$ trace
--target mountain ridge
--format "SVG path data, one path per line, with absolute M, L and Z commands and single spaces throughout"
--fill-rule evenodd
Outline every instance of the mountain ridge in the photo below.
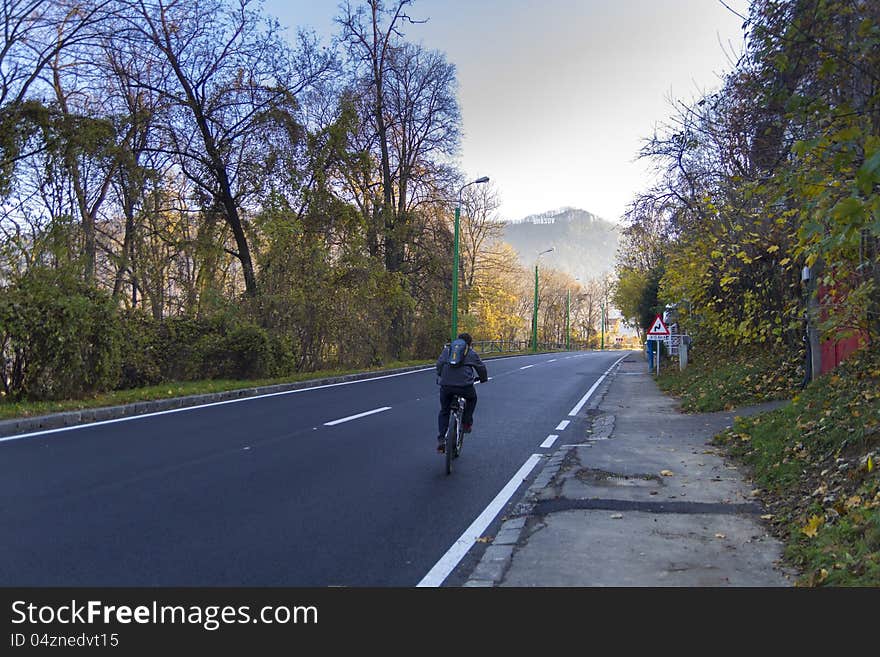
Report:
M 566 206 L 514 220 L 505 222 L 503 239 L 515 249 L 523 266 L 534 267 L 538 253 L 552 246 L 554 251 L 543 256 L 540 265 L 560 270 L 584 282 L 613 273 L 620 231 L 617 225 L 583 209 Z

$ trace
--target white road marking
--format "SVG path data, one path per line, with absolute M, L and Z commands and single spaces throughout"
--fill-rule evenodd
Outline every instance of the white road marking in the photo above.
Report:
M 576 416 L 586 402 L 606 377 L 626 356 L 624 356 L 609 367 L 606 371 L 593 385 L 569 413 L 568 416 Z
M 562 420 L 556 428 L 556 430 L 560 431 L 566 429 L 570 422 L 569 420 Z
M 552 434 L 539 446 L 542 448 L 550 448 L 558 438 L 558 435 Z
M 419 587 L 439 587 L 459 563 L 512 496 L 521 484 L 543 457 L 538 454 L 533 454 L 529 458 L 506 485 L 433 567 L 416 586 Z
M 547 361 L 545 361 L 549 363 L 550 362 L 555 362 L 558 360 L 556 359 L 551 359 Z
M 356 380 L 329 384 L 325 384 L 285 391 L 243 397 L 227 400 L 133 415 L 101 421 L 86 422 L 81 424 L 21 434 L 0 438 L 1 443 L 82 429 L 92 427 L 136 420 L 163 415 L 185 412 L 217 406 L 237 403 L 278 396 L 294 394 L 335 387 L 358 384 L 435 370 L 434 366 L 426 368 Z M 509 357 L 510 359 L 527 357 L 531 355 L 519 355 Z
M 128 421 L 169 414 L 184 412 L 211 407 L 250 401 L 258 399 L 294 394 L 335 387 L 364 383 L 435 370 L 434 366 L 427 368 L 357 380 L 326 384 L 286 391 L 256 395 L 215 402 L 141 414 L 108 420 L 91 422 L 70 426 L 0 438 L 0 443 L 68 431 Z
M 518 368 L 521 370 L 528 369 L 532 367 L 534 367 L 534 365 L 528 365 L 526 366 Z
M 390 407 L 383 407 L 372 410 L 324 423 L 324 426 L 332 426 L 336 425 L 371 415 L 392 409 Z

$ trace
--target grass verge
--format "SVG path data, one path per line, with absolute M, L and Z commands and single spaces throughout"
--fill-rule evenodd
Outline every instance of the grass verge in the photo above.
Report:
M 758 496 L 769 512 L 764 518 L 772 532 L 785 544 L 785 560 L 802 574 L 797 583 L 801 586 L 880 586 L 880 479 L 878 465 L 880 458 L 880 356 L 862 350 L 793 397 L 791 403 L 771 412 L 736 420 L 732 428 L 716 436 L 714 443 L 725 447 L 728 454 L 745 466 L 751 479 L 758 488 Z
M 766 350 L 751 349 L 731 352 L 697 350 L 692 352 L 686 370 L 680 371 L 677 363 L 662 364 L 657 382 L 660 389 L 679 398 L 682 410 L 686 412 L 709 412 L 733 409 L 742 406 L 769 401 L 789 399 L 799 391 L 803 376 L 803 369 L 799 360 Z

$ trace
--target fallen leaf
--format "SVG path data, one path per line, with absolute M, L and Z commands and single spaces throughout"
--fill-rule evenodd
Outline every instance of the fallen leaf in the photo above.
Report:
M 873 458 L 869 456 L 868 460 L 867 461 L 867 470 L 869 473 L 873 471 L 874 466 L 873 462 Z
M 806 526 L 803 527 L 801 531 L 808 537 L 812 538 L 816 536 L 820 527 L 824 524 L 824 518 L 818 514 L 811 517 Z
M 715 537 L 719 539 L 723 539 L 726 538 L 726 535 L 722 533 L 717 533 L 716 532 Z
M 772 520 L 774 517 L 774 515 L 772 514 L 766 514 L 759 516 L 764 520 Z
M 483 543 L 490 543 L 493 537 L 489 536 L 481 536 L 476 539 L 476 542 Z
M 668 470 L 663 470 L 659 473 L 663 476 L 665 476 L 669 477 L 674 476 L 674 473 L 672 471 Z
M 845 503 L 845 507 L 848 509 L 860 507 L 862 504 L 862 499 L 859 495 L 855 495 L 848 498 Z

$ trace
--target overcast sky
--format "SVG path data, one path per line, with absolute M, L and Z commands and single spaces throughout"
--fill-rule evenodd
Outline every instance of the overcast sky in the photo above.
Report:
M 616 223 L 635 194 L 650 185 L 647 163 L 635 161 L 642 141 L 671 114 L 670 99 L 689 101 L 716 88 L 742 50 L 742 20 L 717 0 L 416 0 L 408 13 L 428 23 L 406 26 L 406 39 L 443 52 L 457 68 L 464 135 L 459 166 L 471 179 L 488 174 L 501 197 L 500 217 L 509 220 L 566 206 L 582 208 Z M 263 7 L 289 28 L 307 27 L 326 37 L 338 31 L 332 19 L 339 13 L 337 0 L 266 0 Z M 745 15 L 747 0 L 725 0 L 727 5 Z

